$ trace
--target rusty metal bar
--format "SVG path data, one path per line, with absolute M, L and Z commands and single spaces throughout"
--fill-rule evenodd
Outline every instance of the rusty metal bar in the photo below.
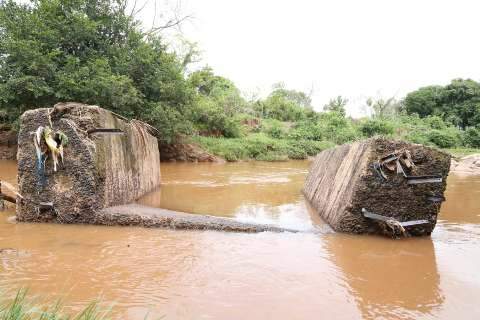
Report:
M 438 183 L 442 182 L 442 176 L 438 175 L 429 175 L 427 176 L 408 176 L 406 177 L 407 181 L 407 184 L 415 184 L 434 183 Z
M 421 219 L 423 220 L 415 220 L 403 222 L 400 222 L 400 224 L 402 227 L 406 227 L 411 226 L 423 224 L 429 224 L 429 221 L 427 220 Z
M 362 213 L 364 217 L 375 220 L 385 222 L 390 220 L 394 220 L 398 222 L 402 227 L 406 227 L 411 226 L 423 224 L 427 224 L 430 222 L 427 220 L 414 220 L 403 222 L 401 222 L 396 219 L 391 217 L 387 217 L 382 215 L 376 214 L 367 210 L 364 208 L 362 208 Z
M 431 202 L 438 203 L 442 202 L 446 200 L 444 196 L 429 196 L 428 195 L 427 200 Z
M 38 205 L 40 209 L 53 209 L 53 202 L 40 202 Z

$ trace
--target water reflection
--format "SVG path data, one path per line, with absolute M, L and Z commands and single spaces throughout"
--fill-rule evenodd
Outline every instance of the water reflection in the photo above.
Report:
M 427 238 L 398 241 L 393 241 L 379 237 L 339 235 L 325 235 L 325 245 L 330 254 L 331 259 L 342 272 L 345 280 L 349 286 L 360 310 L 363 318 L 373 319 L 384 318 L 390 319 L 407 318 L 421 318 L 431 313 L 443 303 L 444 298 L 440 288 L 440 278 L 437 268 L 434 246 L 431 239 Z
M 443 203 L 439 217 L 440 220 L 448 221 L 448 223 L 467 224 L 480 224 L 480 176 L 464 176 L 450 175 L 448 179 L 448 187 L 445 194 L 447 201 Z

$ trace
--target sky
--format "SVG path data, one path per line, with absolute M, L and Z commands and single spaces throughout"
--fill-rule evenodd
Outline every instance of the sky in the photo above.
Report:
M 367 97 L 384 98 L 395 96 L 400 99 L 407 93 L 423 86 L 435 84 L 445 85 L 453 78 L 470 78 L 480 81 L 480 43 L 478 35 L 479 25 L 480 1 L 476 0 L 360 0 L 307 1 L 303 0 L 182 0 L 181 13 L 193 15 L 192 19 L 182 25 L 182 32 L 187 39 L 197 43 L 202 52 L 201 65 L 210 65 L 218 74 L 233 80 L 246 96 L 254 93 L 267 94 L 274 83 L 283 82 L 289 88 L 312 93 L 314 108 L 319 110 L 333 97 L 341 95 L 349 99 L 347 111 L 350 115 L 361 116 L 365 111 L 365 101 Z

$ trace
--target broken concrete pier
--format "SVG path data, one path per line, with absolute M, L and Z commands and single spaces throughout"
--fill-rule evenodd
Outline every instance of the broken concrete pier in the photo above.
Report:
M 426 146 L 399 141 L 388 140 L 381 138 L 374 138 L 325 150 L 317 155 L 309 171 L 303 191 L 306 197 L 318 213 L 335 231 L 351 233 L 360 233 L 381 234 L 395 237 L 411 235 L 415 236 L 430 235 L 435 226 L 442 201 L 450 166 L 450 155 Z
M 18 191 L 16 199 L 10 197 L 6 199 L 17 204 L 16 220 L 20 222 L 43 222 L 152 227 L 175 229 L 214 230 L 236 232 L 295 231 L 268 225 L 260 225 L 240 222 L 233 219 L 191 214 L 137 205 L 132 202 L 160 185 L 160 159 L 157 139 L 153 134 L 155 129 L 144 123 L 134 120 L 128 120 L 116 114 L 96 106 L 92 106 L 76 103 L 60 103 L 51 108 L 31 110 L 22 114 L 18 139 Z
M 139 121 L 126 119 L 102 108 L 76 103 L 60 103 L 51 108 L 38 109 L 27 111 L 22 115 L 18 137 L 18 182 L 19 192 L 25 198 L 17 202 L 17 221 L 75 223 L 93 223 L 96 213 L 106 207 L 129 203 L 160 185 L 160 161 L 157 140 L 150 132 L 154 129 Z

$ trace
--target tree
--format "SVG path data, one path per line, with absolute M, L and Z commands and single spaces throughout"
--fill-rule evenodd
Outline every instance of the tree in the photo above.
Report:
M 440 116 L 445 120 L 463 129 L 480 124 L 480 83 L 469 79 L 453 79 L 451 83 L 445 86 L 432 86 L 421 88 L 408 94 L 405 99 L 406 111 L 411 114 L 416 113 L 421 117 L 425 117 L 431 115 L 436 115 Z
M 443 87 L 439 86 L 427 86 L 419 89 L 413 92 L 407 94 L 404 101 L 407 113 L 411 114 L 416 113 L 421 117 L 425 117 L 429 115 L 433 115 L 438 108 L 440 107 L 442 99 L 443 91 Z
M 372 109 L 374 113 L 374 117 L 378 118 L 382 118 L 390 116 L 393 116 L 397 114 L 402 110 L 402 106 L 400 102 L 395 99 L 395 97 L 391 97 L 387 99 L 380 98 L 376 99 L 370 98 L 367 99 L 366 104 Z
M 6 110 L 11 122 L 24 111 L 31 108 L 50 107 L 58 101 L 75 101 L 92 104 L 97 104 L 129 117 L 134 117 L 154 123 L 169 140 L 173 123 L 157 117 L 161 114 L 175 114 L 174 119 L 184 119 L 184 114 L 193 101 L 194 93 L 184 77 L 184 66 L 178 57 L 169 51 L 157 32 L 142 32 L 140 25 L 126 9 L 126 0 L 33 0 L 27 4 L 18 3 L 12 0 L 0 2 L 0 110 Z
M 272 94 L 278 96 L 280 96 L 285 99 L 294 103 L 303 108 L 312 108 L 311 102 L 311 97 L 304 92 L 295 90 L 287 89 L 284 83 L 280 82 L 273 85 L 273 89 Z
M 332 99 L 331 98 L 328 104 L 327 104 L 323 107 L 324 111 L 331 112 L 337 112 L 345 117 L 346 113 L 346 112 L 345 108 L 348 102 L 348 99 L 344 98 L 341 96 L 337 96 L 336 98 Z
M 210 134 L 221 134 L 226 137 L 237 137 L 241 135 L 240 124 L 235 118 L 236 115 L 244 111 L 246 103 L 235 84 L 228 79 L 214 74 L 213 70 L 209 66 L 202 69 L 191 74 L 188 79 L 189 84 L 196 90 L 198 94 L 193 108 L 191 114 L 191 119 L 201 131 L 206 131 Z
M 313 109 L 311 105 L 311 98 L 303 92 L 294 90 L 287 89 L 284 84 L 280 83 L 273 86 L 273 90 L 267 98 L 256 103 L 254 105 L 255 110 L 260 113 L 261 117 L 277 119 L 283 121 L 297 121 L 306 118 Z

